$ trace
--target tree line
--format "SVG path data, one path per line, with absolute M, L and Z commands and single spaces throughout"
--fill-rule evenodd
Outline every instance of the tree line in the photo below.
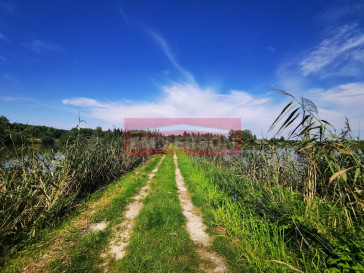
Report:
M 72 143 L 76 141 L 76 139 L 87 139 L 93 137 L 104 137 L 113 133 L 122 135 L 122 131 L 119 129 L 103 131 L 101 127 L 97 127 L 96 129 L 86 128 L 80 128 L 76 127 L 69 130 L 61 129 L 45 126 L 24 124 L 15 122 L 11 123 L 5 116 L 1 115 L 0 118 L 0 145 L 18 144 L 31 143 L 52 144 L 57 143 L 61 144 Z

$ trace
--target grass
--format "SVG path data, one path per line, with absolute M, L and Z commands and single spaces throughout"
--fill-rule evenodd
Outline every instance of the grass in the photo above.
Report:
M 216 236 L 213 245 L 214 250 L 226 257 L 229 264 L 234 272 L 249 272 L 253 271 L 268 272 L 291 272 L 291 270 L 281 265 L 270 262 L 270 260 L 276 259 L 290 264 L 291 262 L 282 243 L 277 240 L 277 236 L 273 235 L 279 231 L 272 228 L 272 225 L 262 219 L 251 214 L 242 205 L 234 201 L 211 180 L 211 175 L 215 175 L 217 172 L 225 178 L 225 183 L 229 183 L 229 179 L 233 176 L 228 172 L 221 169 L 217 169 L 211 164 L 209 170 L 203 168 L 191 160 L 186 156 L 179 156 L 178 160 L 181 172 L 192 195 L 193 204 L 202 209 L 204 220 L 209 232 Z
M 290 272 L 294 271 L 313 272 L 332 271 L 346 269 L 350 272 L 363 270 L 362 264 L 364 235 L 363 230 L 358 224 L 355 228 L 347 228 L 345 210 L 330 200 L 321 199 L 317 196 L 314 203 L 310 203 L 303 194 L 278 184 L 273 180 L 271 185 L 264 179 L 251 179 L 252 170 L 245 173 L 234 165 L 243 158 L 236 157 L 232 160 L 228 161 L 218 157 L 179 156 L 180 168 L 191 193 L 194 204 L 201 207 L 204 214 L 205 222 L 212 233 L 220 234 L 214 242 L 215 250 L 226 257 L 234 271 L 239 272 L 259 271 L 264 272 Z M 334 229 L 331 225 L 335 218 L 340 221 Z M 269 174 L 269 167 L 265 166 L 265 175 Z M 256 154 L 253 158 L 260 157 Z
M 26 147 L 18 150 L 18 155 L 8 167 L 0 166 L 0 253 L 2 257 L 7 253 L 20 250 L 23 240 L 30 237 L 35 237 L 45 228 L 54 226 L 65 214 L 70 212 L 70 208 L 77 206 L 81 200 L 93 192 L 129 171 L 145 160 L 146 156 L 128 156 L 123 153 L 123 137 L 115 132 L 104 138 L 81 139 L 73 144 L 65 147 L 61 155 L 54 151 L 42 152 L 34 150 L 25 156 L 23 152 Z
M 328 122 L 319 118 L 316 105 L 306 99 L 298 100 L 286 92 L 280 92 L 293 98 L 270 128 L 280 124 L 279 133 L 291 124 L 296 128 L 289 134 L 299 139 L 294 145 L 277 147 L 274 142 L 244 147 L 240 156 L 224 156 L 212 155 L 188 156 L 188 151 L 177 151 L 180 170 L 191 193 L 194 205 L 201 208 L 208 232 L 216 237 L 212 248 L 226 258 L 233 272 L 364 272 L 364 174 L 364 155 L 350 136 L 350 125 L 338 135 Z M 0 240 L 2 253 L 6 253 L 4 271 L 17 272 L 28 263 L 35 267 L 43 262 L 46 270 L 57 272 L 89 272 L 100 271 L 102 260 L 100 256 L 117 224 L 122 221 L 122 214 L 131 196 L 136 194 L 148 179 L 147 175 L 155 166 L 159 157 L 146 167 L 125 175 L 120 181 L 93 195 L 88 202 L 73 212 L 81 212 L 57 228 L 53 228 L 68 211 L 67 207 L 76 205 L 86 196 L 115 177 L 123 174 L 142 162 L 145 157 L 125 156 L 122 152 L 122 141 L 118 138 L 105 139 L 94 139 L 68 147 L 64 157 L 55 168 L 50 164 L 56 154 L 41 155 L 35 154 L 0 172 Z M 112 272 L 198 272 L 199 258 L 185 228 L 185 222 L 178 199 L 173 159 L 169 148 L 166 158 L 152 181 L 151 188 L 137 221 L 126 255 L 122 260 L 111 262 Z M 86 232 L 89 224 L 102 221 L 108 222 L 106 229 L 95 233 Z M 17 258 L 10 260 L 13 253 L 18 253 Z
M 100 252 L 107 241 L 112 226 L 121 221 L 121 215 L 130 197 L 137 193 L 142 186 L 146 183 L 149 174 L 155 167 L 159 161 L 161 156 L 155 156 L 147 165 L 136 168 L 133 172 L 129 172 L 120 179 L 92 195 L 68 218 L 56 228 L 43 230 L 37 241 L 32 240 L 28 242 L 24 242 L 23 251 L 19 253 L 13 258 L 7 256 L 5 264 L 0 271 L 5 272 L 18 272 L 28 265 L 38 265 L 42 264 L 43 270 L 58 272 L 62 271 L 67 272 L 75 272 L 96 270 L 95 264 L 98 261 Z M 108 221 L 108 225 L 106 229 L 97 233 L 92 233 L 88 232 L 88 228 L 92 223 L 96 223 L 104 220 Z M 49 255 L 50 259 L 43 260 L 44 255 Z
M 192 163 L 184 175 L 194 181 L 192 174 L 200 178 L 195 181 L 197 188 L 205 187 L 204 191 L 195 195 L 194 199 L 196 204 L 200 204 L 213 214 L 214 225 L 219 225 L 220 220 L 226 232 L 229 243 L 236 252 L 234 259 L 243 270 L 276 271 L 287 270 L 313 272 L 364 272 L 364 202 L 364 154 L 350 135 L 350 124 L 346 120 L 346 126 L 339 134 L 328 121 L 320 119 L 316 105 L 311 101 L 304 98 L 298 99 L 283 90 L 279 92 L 290 97 L 291 101 L 272 124 L 270 130 L 279 125 L 277 134 L 292 127 L 289 136 L 296 138 L 294 145 L 277 147 L 274 143 L 263 142 L 243 147 L 241 156 L 209 156 L 201 150 L 201 156 L 189 157 Z
M 127 248 L 128 253 L 122 260 L 115 262 L 112 266 L 114 271 L 123 272 L 194 272 L 198 271 L 198 257 L 193 244 L 185 228 L 185 221 L 179 201 L 177 193 L 177 188 L 175 180 L 175 168 L 172 155 L 167 155 L 164 161 L 152 181 L 151 188 L 151 192 L 144 201 L 144 206 L 137 219 L 136 225 L 133 234 L 131 238 L 131 242 Z

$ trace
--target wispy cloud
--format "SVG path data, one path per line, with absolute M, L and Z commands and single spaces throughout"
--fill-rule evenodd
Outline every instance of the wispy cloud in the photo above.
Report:
M 185 80 L 191 83 L 195 83 L 195 80 L 193 76 L 189 71 L 184 68 L 177 62 L 176 58 L 167 41 L 163 36 L 156 31 L 149 27 L 134 21 L 131 21 L 131 22 L 147 34 L 159 47 L 168 59 L 173 66 L 184 76 Z M 123 8 L 121 7 L 120 6 L 119 11 L 126 25 L 129 25 L 130 21 L 129 19 L 126 15 Z M 171 72 L 167 70 L 164 71 L 168 71 L 168 75 Z M 163 73 L 166 75 L 164 72 Z
M 10 75 L 6 73 L 4 75 L 3 73 L 3 78 L 8 81 L 13 83 L 14 84 L 21 86 L 22 86 L 22 83 L 16 78 L 11 75 Z
M 359 111 L 364 117 L 364 111 L 361 111 L 361 109 L 364 104 L 364 82 L 353 82 L 355 83 L 350 83 L 339 85 L 329 89 L 317 89 L 311 90 L 310 95 L 313 96 L 322 107 L 333 109 L 339 109 L 354 110 L 351 112 L 355 113 L 355 112 L 359 114 Z
M 167 42 L 161 35 L 154 31 L 149 28 L 144 28 L 147 33 L 156 43 L 161 49 L 166 56 L 174 67 L 180 72 L 182 73 L 186 80 L 192 83 L 195 82 L 193 75 L 190 72 L 185 69 L 177 62 L 175 57 L 172 51 Z
M 123 8 L 121 7 L 120 6 L 119 11 L 126 25 L 129 25 L 129 20 L 125 13 Z
M 1 62 L 6 64 L 7 63 L 8 63 L 7 57 L 6 59 L 5 57 L 0 55 L 0 58 Z
M 352 1 L 332 1 L 331 5 L 333 5 L 325 11 L 321 16 L 321 17 L 324 21 L 330 25 L 337 24 L 337 23 L 342 21 L 343 20 L 348 20 L 357 19 L 361 17 L 364 6 L 364 1 L 360 0 L 356 0 Z
M 62 100 L 62 103 L 68 105 L 66 104 L 73 105 L 87 108 L 88 107 L 105 108 L 105 104 L 101 103 L 96 100 L 87 98 L 74 98 L 72 99 L 66 99 Z
M 10 39 L 2 33 L 0 31 L 0 40 L 5 41 L 5 42 L 10 43 Z
M 56 52 L 65 52 L 65 51 L 61 46 L 57 44 L 53 44 L 42 40 L 35 39 L 29 43 L 26 43 L 24 46 L 28 49 L 32 51 L 37 53 Z
M 242 128 L 250 129 L 257 135 L 266 137 L 267 130 L 275 118 L 279 114 L 286 102 L 274 102 L 269 96 L 258 97 L 248 92 L 240 90 L 232 90 L 225 95 L 212 88 L 201 89 L 197 84 L 186 83 L 184 84 L 175 84 L 163 87 L 163 94 L 158 100 L 141 102 L 135 101 L 104 102 L 89 98 L 76 98 L 66 99 L 62 101 L 64 105 L 73 106 L 79 108 L 86 119 L 96 120 L 96 124 L 111 128 L 112 126 L 123 127 L 123 118 L 143 118 L 147 117 L 164 118 L 186 118 L 190 117 L 203 118 L 209 117 L 211 118 L 238 117 L 242 118 Z M 302 94 L 317 104 L 321 118 L 326 119 L 338 129 L 344 127 L 345 116 L 349 119 L 354 136 L 358 135 L 361 120 L 364 115 L 364 82 L 353 82 L 326 89 L 320 88 L 303 90 Z
M 358 131 L 360 128 L 360 122 L 364 122 L 363 118 L 364 116 L 364 110 L 362 106 L 364 105 L 364 82 L 353 82 L 351 83 L 343 84 L 327 89 L 318 88 L 311 90 L 307 90 L 306 94 L 317 104 L 320 110 L 320 114 L 321 118 L 326 119 L 332 123 L 337 128 L 343 128 L 344 126 L 345 117 L 348 118 L 355 135 L 358 135 Z
M 272 52 L 276 51 L 276 49 L 274 47 L 270 46 L 268 46 L 267 49 Z
M 336 29 L 333 35 L 321 41 L 319 45 L 310 50 L 306 53 L 308 56 L 303 58 L 299 64 L 301 72 L 305 76 L 311 75 L 328 76 L 332 75 L 339 76 L 357 76 L 358 71 L 352 66 L 361 66 L 363 59 L 356 57 L 364 55 L 364 33 L 358 29 L 355 25 L 345 25 Z
M 9 96 L 0 96 L 0 100 L 8 102 L 12 102 L 25 101 L 32 101 L 34 100 L 26 97 Z
M 176 84 L 163 87 L 163 95 L 158 101 L 134 102 L 103 102 L 87 98 L 82 98 L 66 99 L 61 102 L 66 105 L 79 106 L 87 117 L 104 121 L 104 125 L 111 127 L 111 125 L 122 126 L 123 118 L 148 117 L 170 118 L 203 117 L 242 117 L 242 127 L 252 129 L 256 134 L 260 134 L 262 129 L 268 128 L 274 117 L 279 111 L 282 105 L 272 105 L 268 97 L 256 97 L 244 91 L 237 90 L 233 90 L 226 94 L 221 94 L 213 89 L 202 89 L 195 84 L 185 83 L 187 84 Z
M 13 2 L 7 1 L 0 1 L 0 8 L 8 12 L 9 13 L 14 13 L 15 11 L 15 7 Z

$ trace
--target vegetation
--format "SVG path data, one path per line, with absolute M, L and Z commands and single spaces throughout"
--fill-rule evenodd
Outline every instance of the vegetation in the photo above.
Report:
M 341 132 L 337 132 L 328 121 L 320 119 L 317 108 L 314 103 L 306 99 L 297 99 L 287 92 L 279 91 L 292 99 L 271 126 L 270 131 L 276 131 L 275 136 L 269 140 L 259 140 L 248 130 L 230 132 L 229 138 L 238 137 L 241 155 L 227 154 L 222 151 L 196 148 L 191 152 L 191 145 L 181 145 L 177 151 L 179 166 L 192 197 L 194 205 L 201 208 L 208 231 L 216 237 L 213 243 L 214 250 L 226 258 L 232 272 L 364 272 L 364 152 L 361 142 L 352 138 L 349 121 Z M 58 137 L 67 143 L 62 153 L 49 152 L 42 155 L 35 150 L 25 156 L 20 152 L 18 157 L 0 170 L 0 241 L 2 254 L 35 248 L 26 238 L 34 238 L 34 242 L 49 238 L 41 230 L 54 226 L 62 216 L 92 192 L 135 167 L 146 159 L 150 151 L 144 156 L 128 155 L 124 154 L 124 133 L 119 130 L 104 132 L 100 128 L 89 131 L 75 128 Z M 149 195 L 143 200 L 144 206 L 139 215 L 125 257 L 119 261 L 111 261 L 111 270 L 122 272 L 198 272 L 200 260 L 185 228 L 185 222 L 178 199 L 172 156 L 168 154 L 152 181 Z M 161 156 L 155 156 L 152 163 L 134 173 L 130 172 L 117 182 L 113 183 L 92 197 L 98 208 L 95 213 L 90 213 L 92 223 L 106 222 L 108 226 L 104 230 L 94 233 L 82 231 L 79 225 L 67 226 L 67 238 L 72 244 L 67 245 L 65 253 L 48 261 L 46 269 L 53 272 L 100 271 L 105 258 L 102 253 L 122 218 L 122 214 L 131 198 L 146 183 L 148 174 L 156 165 Z M 15 262 L 4 261 L 15 266 L 5 266 L 6 270 L 25 268 L 16 257 Z M 156 142 L 155 152 L 164 152 L 166 141 Z M 149 137 L 161 136 L 158 132 L 148 132 Z M 5 119 L 1 117 L 0 124 L 8 124 Z M 287 138 L 280 136 L 281 132 L 287 132 Z M 169 140 L 177 139 L 181 136 L 171 136 Z M 62 235 L 54 235 L 59 241 Z M 184 133 L 187 137 L 196 135 Z M 205 135 L 208 140 L 213 135 Z
M 222 243 L 220 251 L 224 252 L 232 258 L 231 264 L 242 270 L 276 271 L 335 272 L 364 272 L 364 232 L 363 228 L 364 205 L 363 201 L 364 187 L 363 165 L 364 161 L 363 152 L 350 137 L 350 125 L 338 135 L 328 122 L 319 118 L 316 106 L 307 99 L 297 100 L 286 92 L 292 99 L 273 124 L 272 129 L 279 124 L 278 133 L 294 124 L 289 135 L 297 139 L 293 148 L 282 148 L 271 142 L 262 143 L 258 146 L 245 146 L 240 156 L 190 156 L 191 163 L 185 159 L 181 159 L 181 169 L 195 195 L 195 202 L 207 212 L 213 212 L 206 218 L 214 223 L 210 227 L 222 225 L 226 230 L 226 244 Z
M 4 266 L 0 268 L 0 272 L 37 271 L 66 272 L 85 271 L 90 272 L 94 271 L 97 264 L 100 259 L 99 255 L 113 228 L 122 221 L 122 212 L 126 207 L 131 196 L 135 195 L 146 182 L 148 179 L 148 175 L 155 167 L 160 160 L 160 156 L 156 156 L 153 160 L 149 160 L 142 166 L 136 168 L 111 184 L 97 191 L 86 198 L 55 228 L 47 228 L 41 231 L 38 238 L 27 240 L 23 243 L 25 249 L 15 255 L 14 259 L 10 259 L 11 255 L 7 253 Z M 89 233 L 89 227 L 106 220 L 108 224 L 104 230 L 94 233 Z
M 100 187 L 124 174 L 145 160 L 146 156 L 128 156 L 123 153 L 123 133 L 117 129 L 102 138 L 94 137 L 86 139 L 80 135 L 76 137 L 74 142 L 64 147 L 62 153 L 58 153 L 51 150 L 42 153 L 37 150 L 33 150 L 25 156 L 22 152 L 24 146 L 19 150 L 17 159 L 8 162 L 7 166 L 0 166 L 0 250 L 2 254 L 20 248 L 22 240 L 28 237 L 35 237 L 40 230 L 53 224 L 71 208 L 75 206 L 83 198 Z
M 13 145 L 11 144 L 19 145 L 29 143 L 34 143 L 51 144 L 58 143 L 63 145 L 67 143 L 73 143 L 81 138 L 86 139 L 94 137 L 103 137 L 112 133 L 111 130 L 106 131 L 102 131 L 102 127 L 97 127 L 96 129 L 84 128 L 79 128 L 79 125 L 71 130 L 57 129 L 52 127 L 44 126 L 31 125 L 19 123 L 10 123 L 8 119 L 4 116 L 0 116 L 0 147 L 3 145 Z M 120 132 L 119 128 L 115 130 Z
M 136 226 L 128 248 L 128 255 L 122 260 L 116 262 L 113 266 L 116 272 L 196 272 L 198 265 L 198 257 L 191 240 L 185 228 L 185 220 L 179 202 L 175 180 L 175 169 L 172 155 L 167 155 L 164 161 L 153 179 L 151 186 L 151 192 L 144 201 L 144 206 L 137 220 Z
M 155 167 L 160 160 L 160 156 L 157 156 L 148 164 L 142 168 L 138 168 L 134 173 L 130 172 L 117 182 L 112 184 L 102 193 L 98 194 L 101 198 L 96 195 L 93 196 L 92 201 L 100 200 L 101 202 L 105 201 L 105 197 L 107 192 L 112 194 L 106 198 L 109 199 L 108 205 L 98 210 L 92 217 L 92 222 L 97 223 L 104 221 L 108 223 L 106 229 L 96 232 L 86 233 L 75 236 L 70 236 L 74 244 L 66 250 L 67 260 L 64 256 L 53 259 L 47 266 L 49 271 L 54 272 L 94 272 L 101 268 L 100 263 L 104 262 L 101 257 L 101 253 L 104 251 L 113 229 L 123 220 L 122 213 L 125 209 L 131 197 L 138 193 L 141 187 L 145 185 L 148 179 L 148 175 Z M 114 193 L 117 189 L 117 194 Z

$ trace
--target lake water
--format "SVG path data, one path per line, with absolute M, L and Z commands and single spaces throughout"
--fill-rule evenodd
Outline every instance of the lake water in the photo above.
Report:
M 5 146 L 0 146 L 0 164 L 4 164 L 6 162 L 13 160 L 20 159 L 23 157 L 25 157 L 31 153 L 35 150 L 39 151 L 40 153 L 45 152 L 50 150 L 57 151 L 61 151 L 62 146 L 53 144 L 31 144 L 25 147 L 9 145 Z

